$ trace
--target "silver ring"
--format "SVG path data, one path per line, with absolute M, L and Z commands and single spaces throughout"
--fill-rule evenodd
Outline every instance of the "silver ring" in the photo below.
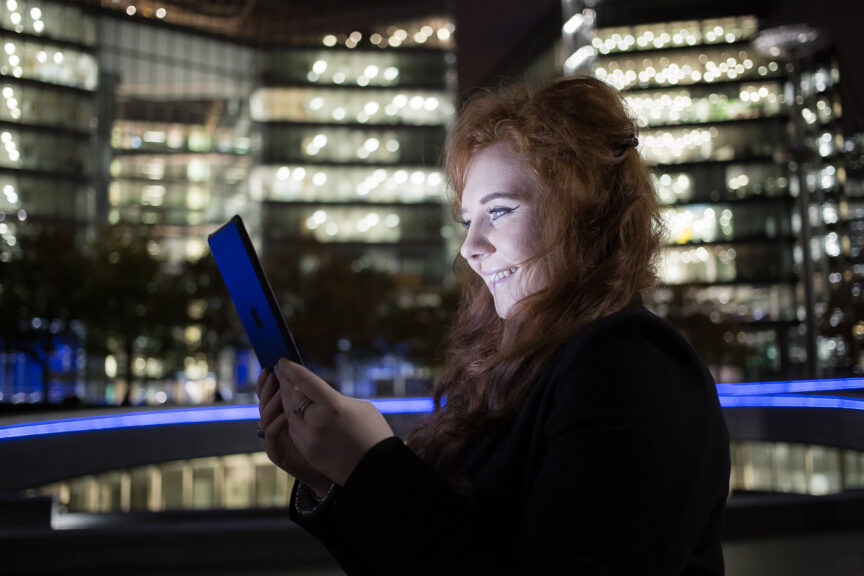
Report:
M 309 405 L 313 403 L 307 396 L 295 407 L 293 408 L 292 412 L 298 416 L 302 419 L 304 415 L 305 410 L 307 409 Z

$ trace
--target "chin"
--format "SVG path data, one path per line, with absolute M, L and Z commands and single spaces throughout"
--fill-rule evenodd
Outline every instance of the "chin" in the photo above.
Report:
M 501 319 L 506 319 L 512 307 L 512 303 L 504 304 L 500 304 L 500 305 L 496 302 L 495 306 L 496 312 Z

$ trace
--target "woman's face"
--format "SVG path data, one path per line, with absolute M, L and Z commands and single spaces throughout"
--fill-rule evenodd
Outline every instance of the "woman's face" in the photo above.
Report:
M 536 274 L 530 279 L 523 265 L 526 260 L 535 255 L 539 246 L 538 231 L 538 185 L 533 178 L 527 161 L 505 144 L 499 143 L 483 149 L 473 155 L 468 165 L 465 185 L 462 196 L 462 219 L 467 232 L 460 251 L 473 270 L 482 278 L 493 296 L 497 313 L 502 318 L 506 318 L 514 304 L 543 288 L 547 282 Z

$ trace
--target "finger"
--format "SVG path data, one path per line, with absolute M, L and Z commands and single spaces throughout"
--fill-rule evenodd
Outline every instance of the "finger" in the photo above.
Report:
M 277 416 L 263 428 L 260 428 L 264 434 L 265 441 L 274 441 L 278 434 L 282 433 L 285 427 L 287 426 L 285 412 L 279 412 Z
M 304 367 L 287 359 L 282 358 L 276 367 L 276 372 L 283 389 L 283 398 L 285 397 L 284 390 L 286 381 L 296 387 L 302 395 L 309 398 L 312 402 L 325 405 L 335 405 L 341 395 L 322 379 Z
M 259 429 L 263 431 L 269 424 L 273 420 L 283 411 L 281 399 L 278 395 L 273 395 L 268 402 L 260 407 Z
M 283 411 L 286 415 L 297 414 L 293 410 L 308 398 L 300 391 L 300 389 L 291 383 L 287 382 L 284 385 L 280 386 L 279 393 L 279 398 Z M 312 404 L 314 403 L 309 399 Z
M 256 392 L 260 400 L 262 395 L 262 391 L 267 381 L 269 375 L 273 373 L 271 368 L 266 368 L 261 371 L 257 380 L 256 388 Z
M 288 421 L 284 413 L 279 412 L 278 416 L 264 428 L 260 429 L 262 433 L 262 444 L 270 459 L 280 467 L 284 469 L 282 459 L 288 455 L 285 449 L 291 446 L 287 452 L 293 452 L 293 448 L 289 434 Z
M 258 395 L 259 401 L 259 406 L 264 406 L 278 393 L 279 383 L 272 371 L 269 371 L 269 369 L 263 385 L 259 389 Z

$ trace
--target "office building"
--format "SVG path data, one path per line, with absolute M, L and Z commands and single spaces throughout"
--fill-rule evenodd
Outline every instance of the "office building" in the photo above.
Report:
M 180 6 L 171 11 L 145 3 L 64 3 L 8 0 L 0 21 L 4 50 L 0 71 L 4 104 L 0 109 L 4 150 L 0 155 L 2 230 L 1 260 L 10 261 L 21 256 L 20 235 L 33 237 L 46 230 L 67 229 L 74 247 L 103 242 L 108 271 L 139 238 L 146 238 L 145 252 L 161 266 L 160 281 L 139 278 L 158 294 L 176 290 L 184 305 L 173 326 L 159 318 L 162 301 L 123 294 L 105 304 L 123 318 L 123 299 L 135 302 L 128 314 L 153 324 L 95 334 L 96 320 L 75 319 L 74 330 L 63 342 L 48 328 L 53 318 L 31 319 L 42 340 L 33 345 L 49 367 L 51 375 L 11 336 L 4 339 L 0 392 L 7 401 L 34 401 L 48 394 L 53 402 L 73 395 L 89 402 L 200 402 L 248 388 L 258 370 L 253 354 L 230 332 L 238 326 L 212 317 L 233 312 L 214 308 L 222 297 L 206 279 L 207 234 L 237 213 L 245 219 L 288 318 L 301 337 L 314 312 L 300 310 L 299 278 L 315 277 L 312 288 L 350 306 L 357 303 L 343 285 L 326 285 L 327 273 L 341 266 L 379 281 L 384 274 L 395 281 L 374 304 L 404 318 L 429 318 L 438 332 L 437 306 L 446 295 L 456 233 L 444 201 L 444 181 L 437 164 L 446 129 L 455 113 L 455 28 L 445 9 L 434 3 L 394 12 L 387 17 L 368 9 L 352 28 L 288 33 L 276 25 L 260 35 L 232 27 L 237 14 Z M 363 334 L 327 334 L 309 337 L 311 361 L 353 393 L 399 393 L 430 380 L 433 360 L 416 356 L 420 345 L 395 335 L 360 353 Z M 284 12 L 272 5 L 260 19 Z M 312 344 L 329 338 L 331 350 Z
M 667 20 L 626 9 L 626 3 L 564 2 L 563 47 L 565 73 L 590 73 L 622 90 L 639 126 L 640 151 L 653 170 L 669 234 L 660 269 L 662 285 L 648 296 L 648 305 L 680 327 L 690 337 L 720 381 L 848 375 L 860 373 L 860 323 L 851 301 L 860 289 L 860 249 L 852 249 L 857 205 L 853 184 L 848 185 L 847 154 L 856 148 L 845 141 L 840 122 L 843 112 L 838 85 L 842 78 L 831 47 L 817 29 L 807 26 L 767 26 L 760 16 L 768 12 L 768 3 L 751 6 L 753 13 L 737 12 L 741 6 L 695 7 L 689 12 L 703 17 Z
M 6 60 L 0 62 L 5 103 L 0 102 L 5 150 L 0 152 L 6 242 L 0 257 L 13 258 L 23 226 L 72 222 L 86 236 L 93 222 L 154 231 L 148 248 L 172 269 L 206 254 L 205 233 L 235 212 L 246 218 L 267 262 L 290 264 L 273 272 L 286 314 L 293 314 L 291 275 L 310 278 L 333 262 L 346 261 L 352 278 L 380 270 L 396 277 L 400 301 L 421 310 L 433 308 L 441 296 L 429 288 L 446 273 L 446 250 L 457 241 L 435 190 L 442 185 L 432 153 L 452 115 L 452 31 L 446 20 L 405 21 L 399 28 L 347 26 L 329 33 L 283 34 L 277 20 L 264 27 L 274 44 L 262 48 L 248 27 L 232 28 L 214 15 L 160 14 L 151 3 L 109 14 L 69 4 L 16 2 L 1 18 Z M 837 138 L 839 72 L 830 51 L 815 51 L 790 72 L 787 59 L 751 47 L 764 29 L 758 14 L 703 14 L 691 20 L 657 14 L 652 20 L 606 16 L 599 5 L 581 21 L 565 13 L 565 39 L 542 54 L 568 57 L 586 46 L 598 53 L 578 64 L 622 88 L 639 118 L 642 151 L 655 168 L 671 234 L 663 271 L 664 283 L 650 303 L 688 331 L 724 381 L 807 373 L 807 309 L 799 199 L 807 197 L 813 300 L 822 373 L 850 371 L 861 344 L 860 297 L 864 235 L 864 146 L 860 136 Z M 251 403 L 185 411 L 133 410 L 82 418 L 82 413 L 6 418 L 0 427 L 1 459 L 21 465 L 2 468 L 0 491 L 54 498 L 22 502 L 39 510 L 0 526 L 0 559 L 5 568 L 47 572 L 69 569 L 69 557 L 80 570 L 268 573 L 333 567 L 324 550 L 285 519 L 284 507 L 292 480 L 269 464 L 253 431 L 258 409 Z M 853 572 L 859 564 L 864 453 L 858 380 L 718 386 L 732 436 L 733 468 L 725 548 L 729 574 L 766 574 L 770 568 L 790 574 Z M 133 368 L 153 381 L 142 397 L 154 403 L 208 401 L 221 369 L 229 380 L 255 368 L 241 353 L 212 357 L 198 350 L 179 359 L 183 375 L 174 382 L 169 361 L 149 353 L 143 340 Z M 391 360 L 333 373 L 356 394 L 412 392 L 406 369 L 398 386 Z M 803 170 L 792 166 L 789 105 L 801 106 L 798 137 L 814 151 Z M 401 435 L 429 404 L 386 417 Z M 93 152 L 67 164 L 34 149 L 73 153 L 73 141 Z M 203 320 L 183 329 L 180 338 L 190 346 L 208 337 Z M 105 380 L 124 379 L 120 353 L 101 363 Z M 339 352 L 355 350 L 361 343 L 346 336 Z M 77 355 L 57 355 L 74 369 Z M 13 497 L 3 503 L 5 513 L 20 503 Z M 565 51 L 566 37 L 580 41 Z M 796 74 L 799 88 L 786 88 Z M 296 246 L 307 256 L 292 258 Z

